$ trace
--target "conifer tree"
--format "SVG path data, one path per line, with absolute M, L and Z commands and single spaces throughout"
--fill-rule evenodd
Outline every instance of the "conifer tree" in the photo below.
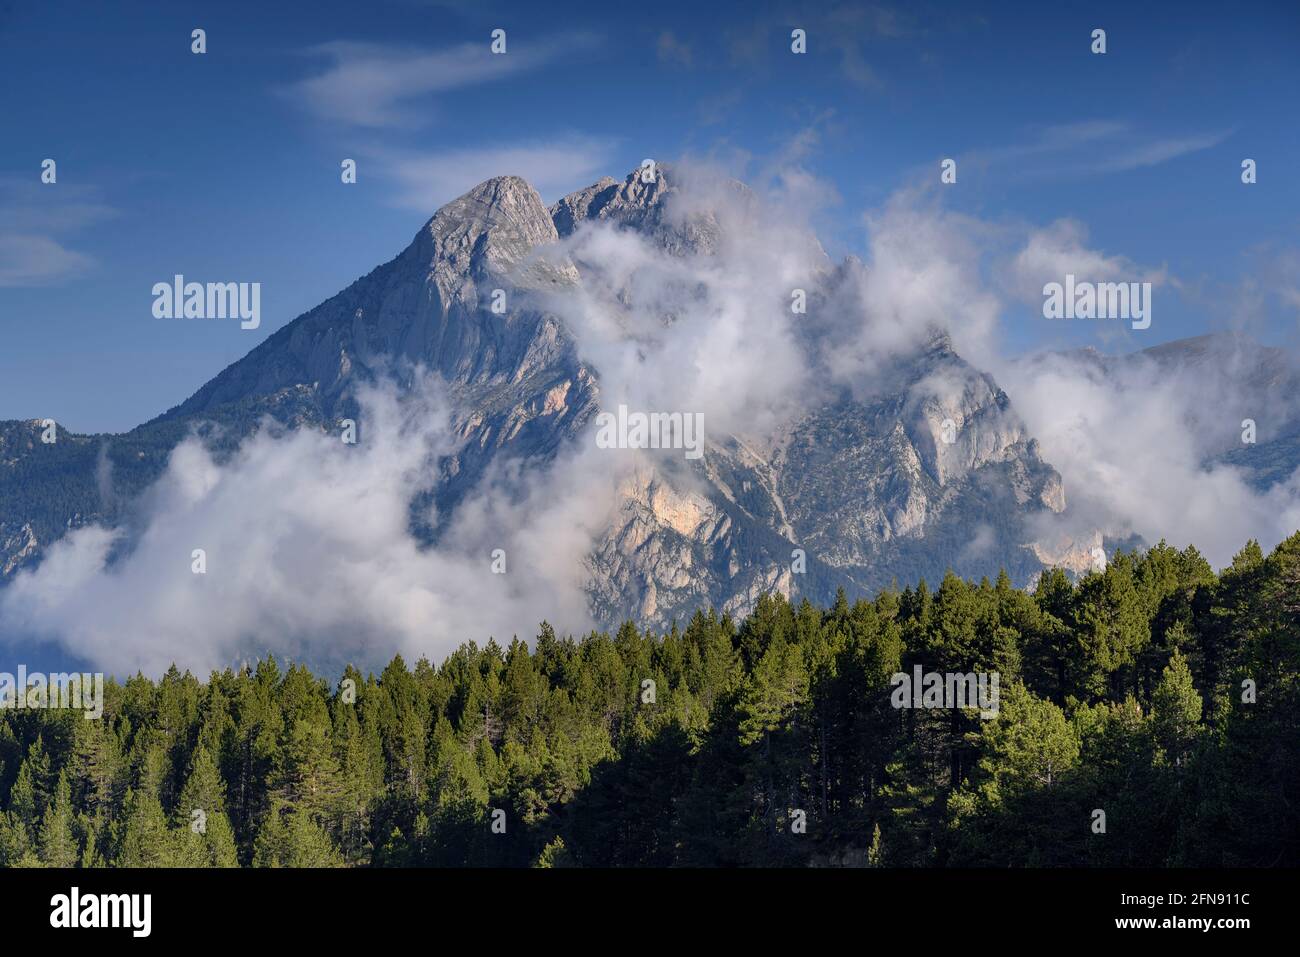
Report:
M 180 843 L 174 840 L 176 835 L 169 829 L 161 803 L 151 787 L 142 787 L 128 791 L 120 841 L 114 864 L 120 867 L 151 868 L 176 866 L 174 849 Z
M 76 866 L 80 857 L 78 844 L 73 830 L 74 818 L 70 786 L 66 772 L 60 772 L 55 794 L 47 809 L 41 824 L 39 837 L 40 859 L 48 867 L 67 868 Z
M 1195 690 L 1187 661 L 1180 652 L 1175 651 L 1153 695 L 1152 706 L 1152 721 L 1156 740 L 1170 764 L 1181 766 L 1188 758 L 1199 731 L 1203 705 L 1201 697 Z
M 200 867 L 238 867 L 238 856 L 232 828 L 225 810 L 225 788 L 220 778 L 216 764 L 206 744 L 200 744 L 195 751 L 174 815 L 176 828 L 181 834 L 187 864 Z

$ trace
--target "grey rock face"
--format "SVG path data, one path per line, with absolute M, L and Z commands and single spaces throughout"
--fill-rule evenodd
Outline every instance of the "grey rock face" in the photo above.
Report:
M 30 558 L 34 556 L 39 547 L 34 531 L 30 523 L 26 523 L 12 535 L 7 534 L 7 529 L 0 525 L 0 555 L 3 559 L 3 564 L 0 568 L 0 575 L 8 576 L 16 569 L 20 567 Z
M 903 364 L 913 373 L 897 390 L 864 403 L 845 397 L 790 423 L 761 450 L 732 435 L 710 445 L 696 476 L 685 477 L 662 471 L 624 490 L 620 520 L 600 542 L 592 568 L 596 602 L 611 619 L 625 615 L 664 624 L 703 603 L 744 614 L 763 591 L 776 590 L 825 602 L 841 587 L 862 593 L 924 576 L 934 580 L 949 567 L 968 576 L 993 575 L 1004 566 L 1017 581 L 1027 582 L 1043 569 L 1030 518 L 1065 509 L 1063 485 L 992 380 L 960 360 L 945 339 Z M 926 386 L 937 369 L 964 387 L 952 398 L 937 399 Z M 945 422 L 954 423 L 953 442 L 944 441 Z M 794 571 L 800 553 L 807 570 Z
M 438 372 L 457 409 L 453 426 L 464 447 L 445 464 L 445 480 L 435 500 L 442 513 L 454 506 L 498 453 L 528 458 L 553 456 L 562 441 L 594 414 L 595 378 L 578 363 L 571 343 L 556 316 L 528 307 L 529 289 L 577 281 L 576 271 L 528 261 L 532 251 L 559 238 L 549 214 L 535 190 L 520 177 L 492 178 L 438 211 L 399 256 L 287 326 L 162 419 L 196 418 L 240 402 L 290 423 L 329 423 L 352 412 L 356 386 L 410 362 Z M 504 313 L 492 310 L 494 291 L 504 294 Z
M 516 176 L 492 179 L 439 211 L 396 259 L 381 267 L 283 329 L 163 418 L 189 416 L 250 398 L 267 399 L 285 389 L 308 387 L 321 414 L 329 415 L 355 382 L 403 359 L 437 369 L 452 385 L 468 388 L 521 382 L 570 362 L 573 354 L 555 318 L 508 306 L 512 293 L 533 283 L 575 278 L 561 275 L 539 275 L 519 269 L 533 247 L 556 240 L 557 233 L 536 191 Z M 499 288 L 506 292 L 507 311 L 500 315 L 490 311 L 492 290 Z
M 676 169 L 668 165 L 659 165 L 652 182 L 644 182 L 640 170 L 635 170 L 620 182 L 606 177 L 591 186 L 564 197 L 549 209 L 559 236 L 568 237 L 584 222 L 602 222 L 633 230 L 651 239 L 663 249 L 674 255 L 707 255 L 716 249 L 723 232 L 720 210 L 679 207 L 673 201 L 681 195 Z M 724 185 L 732 212 L 741 214 L 753 208 L 755 199 L 748 187 L 729 179 Z
M 639 477 L 622 489 L 620 517 L 598 543 L 591 560 L 593 602 L 603 618 L 632 617 L 662 625 L 705 603 L 744 614 L 762 592 L 775 589 L 827 602 L 838 586 L 862 591 L 955 569 L 966 574 L 995 574 L 1002 565 L 1023 581 L 1041 570 L 1028 521 L 1033 515 L 1065 509 L 1062 478 L 1045 462 L 997 383 L 956 356 L 946 335 L 936 334 L 913 354 L 900 356 L 883 392 L 865 403 L 845 396 L 786 425 L 759 443 L 741 436 L 712 436 L 704 459 L 693 467 L 675 463 Z M 696 209 L 685 215 L 670 209 L 675 191 L 668 169 L 658 184 L 641 184 L 635 172 L 621 183 L 607 179 L 564 198 L 550 209 L 561 235 L 572 234 L 585 219 L 637 230 L 674 255 L 708 254 L 717 248 L 723 228 L 718 216 Z M 824 302 L 832 290 L 864 270 L 859 260 L 825 268 L 811 298 Z M 747 190 L 735 189 L 743 210 Z M 795 572 L 797 554 L 805 569 Z

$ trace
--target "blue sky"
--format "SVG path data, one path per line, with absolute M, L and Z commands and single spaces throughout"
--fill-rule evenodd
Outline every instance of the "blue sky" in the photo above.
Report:
M 933 197 L 945 209 L 998 227 L 1039 229 L 1067 219 L 1090 250 L 1173 277 L 1154 325 L 1141 339 L 1097 341 L 1094 326 L 1046 324 L 1026 304 L 1005 316 L 1007 350 L 1079 345 L 1134 348 L 1243 323 L 1265 342 L 1295 342 L 1300 304 L 1300 192 L 1294 170 L 1300 121 L 1300 4 L 1283 2 L 1237 7 L 1194 3 L 576 4 L 370 2 L 81 4 L 0 4 L 0 418 L 54 417 L 73 431 L 122 431 L 167 409 L 286 323 L 399 252 L 438 205 L 493 174 L 523 174 L 551 201 L 604 175 L 622 176 L 644 158 L 709 160 L 750 181 L 795 166 L 823 200 L 813 218 L 830 253 L 867 255 L 869 215 L 901 190 L 934 183 L 942 157 L 958 159 L 958 183 Z M 261 282 L 263 325 L 249 332 L 233 322 L 163 322 L 152 317 L 150 288 L 179 272 L 196 280 Z M 808 30 L 808 54 L 789 53 L 793 27 Z M 339 162 L 358 160 L 358 184 L 340 184 Z M 506 29 L 508 54 L 490 56 L 489 33 Z M 1242 186 L 1240 162 L 1256 159 L 1260 182 Z M 58 161 L 58 183 L 40 184 L 41 161 Z M 1107 54 L 1090 53 L 1091 30 L 1107 30 Z M 189 52 L 194 27 L 207 30 L 207 54 Z

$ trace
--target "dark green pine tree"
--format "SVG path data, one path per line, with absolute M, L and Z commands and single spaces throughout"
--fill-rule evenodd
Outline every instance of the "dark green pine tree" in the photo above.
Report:
M 313 821 L 311 815 L 304 811 L 294 811 L 277 801 L 268 813 L 256 837 L 252 866 L 271 868 L 340 867 L 344 865 L 343 857 L 326 831 Z
M 1166 760 L 1171 764 L 1180 768 L 1188 761 L 1200 732 L 1203 703 L 1193 684 L 1192 676 L 1187 661 L 1180 652 L 1175 651 L 1154 692 L 1152 702 L 1152 721 L 1155 738 Z
M 180 832 L 185 865 L 199 867 L 237 867 L 239 862 L 233 829 L 226 813 L 225 788 L 207 744 L 200 744 L 193 755 L 188 773 L 174 814 L 176 829 Z
M 128 791 L 118 850 L 114 862 L 115 866 L 133 868 L 153 868 L 177 866 L 179 841 L 173 840 L 177 836 L 169 829 L 162 805 L 151 787 L 141 787 Z
M 39 839 L 40 857 L 42 863 L 49 867 L 68 868 L 76 866 L 80 858 L 80 850 L 74 831 L 74 815 L 69 781 L 66 772 L 60 772 L 54 797 L 48 806 L 40 827 Z

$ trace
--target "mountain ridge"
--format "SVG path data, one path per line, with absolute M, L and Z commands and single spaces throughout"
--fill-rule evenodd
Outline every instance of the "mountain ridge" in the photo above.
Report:
M 163 471 L 170 449 L 194 429 L 218 447 L 232 448 L 268 417 L 286 426 L 328 429 L 358 415 L 357 390 L 407 365 L 431 368 L 446 386 L 458 448 L 442 462 L 431 494 L 436 516 L 450 517 L 499 459 L 535 468 L 578 446 L 600 408 L 600 375 L 585 360 L 565 321 L 546 308 L 547 296 L 584 283 L 583 263 L 545 253 L 590 223 L 631 231 L 672 257 L 710 256 L 726 238 L 715 210 L 674 206 L 681 194 L 671 166 L 660 166 L 652 183 L 642 182 L 639 168 L 620 181 L 607 177 L 548 206 L 520 176 L 493 177 L 435 212 L 400 253 L 278 330 L 170 410 L 120 436 L 77 436 L 63 431 L 42 462 L 30 430 L 0 422 L 0 484 L 9 506 L 0 517 L 0 581 L 38 563 L 45 546 L 85 524 L 120 522 L 131 500 Z M 774 589 L 826 602 L 841 587 L 866 592 L 896 580 L 937 579 L 947 567 L 975 577 L 1006 568 L 1023 583 L 1052 563 L 1080 573 L 1091 566 L 1093 539 L 1045 544 L 1037 539 L 1035 520 L 1067 510 L 1065 485 L 994 379 L 959 357 L 946 333 L 935 330 L 897 358 L 873 395 L 831 394 L 764 437 L 718 434 L 700 464 L 658 462 L 623 479 L 609 526 L 596 536 L 586 563 L 590 604 L 599 622 L 627 616 L 662 625 L 704 604 L 744 615 L 760 594 Z M 810 297 L 828 300 L 827 289 L 865 273 L 861 262 L 831 263 L 822 252 Z M 45 501 L 32 484 L 53 469 L 67 491 Z M 754 200 L 747 187 L 735 182 L 723 196 L 744 211 Z M 435 523 L 425 540 L 435 544 L 442 528 Z M 5 468 L 5 450 L 23 449 Z M 499 292 L 506 308 L 492 308 Z

